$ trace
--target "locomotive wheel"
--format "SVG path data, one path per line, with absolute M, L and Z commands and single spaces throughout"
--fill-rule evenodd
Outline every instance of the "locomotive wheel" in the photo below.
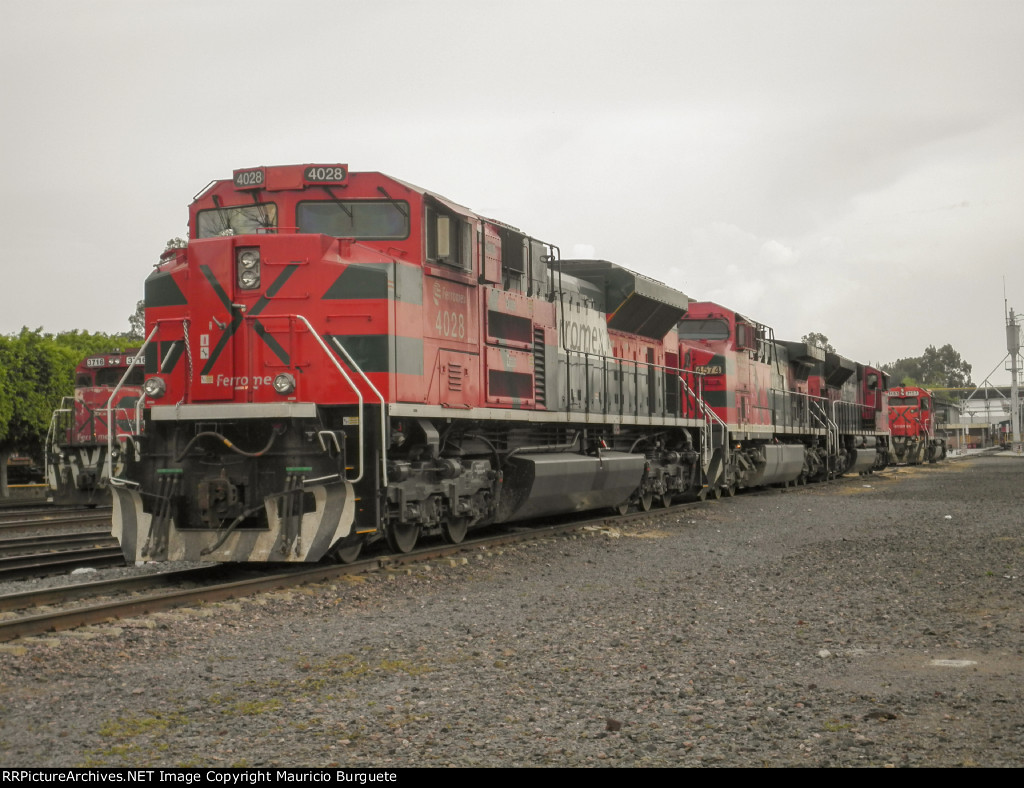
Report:
M 385 536 L 390 549 L 394 552 L 399 553 L 408 553 L 415 547 L 418 536 L 418 528 L 414 525 L 393 522 L 387 524 L 385 528 Z
M 708 498 L 712 500 L 720 500 L 723 492 L 722 487 L 717 485 L 708 488 Z
M 453 545 L 460 544 L 466 537 L 468 530 L 468 520 L 465 518 L 456 518 L 442 522 L 441 527 L 442 536 L 445 542 Z
M 673 502 L 673 495 L 670 493 L 666 493 L 658 496 L 658 501 L 662 507 L 667 509 L 671 507 Z
M 639 496 L 638 508 L 643 512 L 649 512 L 653 506 L 654 498 L 653 492 Z
M 726 496 L 731 498 L 735 496 L 737 492 L 737 486 L 735 482 L 728 485 L 725 489 Z
M 364 539 L 360 539 L 336 549 L 332 555 L 335 560 L 342 564 L 351 564 L 357 560 L 361 552 L 364 543 Z
M 630 503 L 628 499 L 627 500 L 614 507 L 613 508 L 613 512 L 621 516 L 625 516 L 629 511 Z

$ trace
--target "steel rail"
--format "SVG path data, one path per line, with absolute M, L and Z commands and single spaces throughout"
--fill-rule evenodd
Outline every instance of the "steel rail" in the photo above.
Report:
M 481 528 L 480 537 L 455 545 L 435 545 L 398 555 L 373 556 L 351 564 L 314 565 L 252 578 L 196 588 L 150 595 L 143 598 L 103 603 L 90 606 L 0 621 L 0 642 L 184 607 L 195 604 L 223 601 L 311 583 L 330 581 L 346 575 L 387 570 L 466 552 L 517 543 L 529 542 L 586 528 L 621 525 L 658 519 L 695 507 L 723 505 L 719 502 L 697 500 L 682 503 L 669 507 L 621 514 L 580 515 L 568 522 L 531 527 L 515 523 Z M 225 571 L 227 564 L 208 567 L 69 586 L 24 594 L 0 596 L 0 612 L 20 609 L 28 602 L 35 605 L 56 603 L 134 587 L 145 588 L 147 584 L 172 582 L 176 575 L 185 578 L 195 571 Z M 744 495 L 789 494 L 813 490 L 816 486 L 798 488 L 760 488 Z M 820 484 L 862 480 L 859 475 Z M 252 565 L 239 565 L 240 570 L 252 572 Z M 492 533 L 502 528 L 512 530 L 497 534 Z
M 58 631 L 202 603 L 221 601 L 311 583 L 329 581 L 346 575 L 391 569 L 470 551 L 535 540 L 602 524 L 620 524 L 679 511 L 690 506 L 711 505 L 698 501 L 652 512 L 640 512 L 624 515 L 610 514 L 540 527 L 511 526 L 517 530 L 496 534 L 486 532 L 509 526 L 492 526 L 481 530 L 482 537 L 454 545 L 436 545 L 398 555 L 375 556 L 350 564 L 319 565 L 198 588 L 153 594 L 142 598 L 102 603 L 84 607 L 0 621 L 0 642 Z M 166 583 L 173 572 L 123 580 L 84 584 L 18 595 L 0 596 L 0 610 L 20 609 L 27 602 L 34 604 L 51 604 L 65 600 L 72 594 L 79 598 L 134 586 L 143 588 L 154 581 Z M 247 565 L 243 568 L 251 573 L 252 567 Z
M 109 546 L 117 544 L 109 529 L 101 531 L 79 532 L 11 537 L 0 539 L 0 553 L 22 550 L 26 548 L 39 548 L 48 547 L 54 549 L 60 549 L 66 546 L 95 545 Z
M 83 550 L 71 550 L 44 554 L 22 555 L 14 557 L 0 558 L 0 580 L 6 581 L 46 575 L 74 567 L 124 564 L 124 558 L 120 547 L 108 547 Z
M 148 574 L 79 583 L 0 595 L 0 612 L 8 612 L 31 609 L 49 605 L 58 605 L 77 600 L 101 597 L 116 593 L 163 586 L 186 581 L 201 581 L 223 573 L 226 568 L 222 565 L 209 565 L 204 567 L 158 572 Z

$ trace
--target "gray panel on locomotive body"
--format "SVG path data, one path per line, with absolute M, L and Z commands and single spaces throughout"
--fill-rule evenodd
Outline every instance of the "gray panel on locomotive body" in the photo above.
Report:
M 565 353 L 561 351 L 558 344 L 546 344 L 544 350 L 544 355 L 546 375 L 545 381 L 546 397 L 545 407 L 551 411 L 564 411 L 568 409 L 566 406 L 568 393 L 566 377 L 564 373 Z
M 394 263 L 394 285 L 395 299 L 408 304 L 422 305 L 423 301 L 423 270 L 419 267 L 407 264 Z
M 424 344 L 421 339 L 392 335 L 393 350 L 395 361 L 394 371 L 399 374 L 408 374 L 422 377 L 424 373 Z

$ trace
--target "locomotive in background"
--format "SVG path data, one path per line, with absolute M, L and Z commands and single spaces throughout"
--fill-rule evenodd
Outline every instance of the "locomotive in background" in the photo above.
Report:
M 884 393 L 888 377 L 880 369 L 860 364 L 810 343 L 776 340 L 770 328 L 714 303 L 692 303 L 677 328 L 683 353 L 683 368 L 701 374 L 703 396 L 716 418 L 728 431 L 721 462 L 713 462 L 710 478 L 721 478 L 724 490 L 777 483 L 818 481 L 849 473 L 862 473 L 883 469 L 890 461 Z
M 427 191 L 379 173 L 353 173 L 343 164 L 251 168 L 211 184 L 190 205 L 188 244 L 167 250 L 146 283 L 145 433 L 133 441 L 124 472 L 113 479 L 115 533 L 128 560 L 315 561 L 325 556 L 352 561 L 364 543 L 384 539 L 394 551 L 410 551 L 422 534 L 437 534 L 457 544 L 471 527 L 599 507 L 650 509 L 682 497 L 720 496 L 748 486 L 809 481 L 885 467 L 889 453 L 883 373 L 803 343 L 777 342 L 767 328 L 716 304 L 697 304 L 666 285 L 603 260 L 562 260 L 557 248 Z
M 889 413 L 889 426 L 894 463 L 913 465 L 938 462 L 946 457 L 946 442 L 944 438 L 936 435 L 936 399 L 931 391 L 917 386 L 898 386 L 888 391 Z
M 96 354 L 83 359 L 75 369 L 74 396 L 64 397 L 60 407 L 53 414 L 45 445 L 46 476 L 54 503 L 94 506 L 109 503 L 108 477 L 123 470 L 124 444 L 141 430 L 142 365 L 135 363 L 136 349 L 122 353 Z

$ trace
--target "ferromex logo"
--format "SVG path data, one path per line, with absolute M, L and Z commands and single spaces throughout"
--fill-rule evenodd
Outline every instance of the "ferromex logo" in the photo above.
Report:
M 606 356 L 610 355 L 610 341 L 603 313 L 588 309 L 577 309 L 572 306 L 564 310 L 559 303 L 558 308 L 559 323 L 562 335 L 561 340 L 564 349 L 595 355 Z
M 432 295 L 435 306 L 439 306 L 443 303 L 450 304 L 467 304 L 466 293 L 444 287 L 438 279 L 433 282 Z

